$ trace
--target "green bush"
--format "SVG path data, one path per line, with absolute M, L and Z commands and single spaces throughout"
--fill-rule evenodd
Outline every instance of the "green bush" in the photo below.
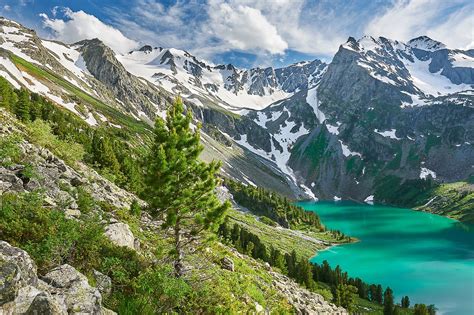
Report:
M 130 206 L 130 214 L 134 215 L 132 216 L 140 217 L 142 209 L 141 208 L 137 200 L 133 200 Z
M 261 216 L 260 218 L 259 216 L 259 220 L 263 223 L 273 227 L 277 226 L 277 223 L 271 219 L 265 216 Z
M 79 144 L 72 141 L 58 139 L 52 132 L 51 126 L 47 122 L 37 119 L 33 122 L 28 124 L 28 133 L 31 141 L 38 145 L 49 149 L 55 154 L 67 162 L 73 164 L 77 162 L 82 160 L 84 156 L 84 150 L 83 146 Z
M 19 144 L 22 139 L 20 135 L 16 133 L 14 133 L 4 137 L 0 137 L 0 166 L 8 166 L 18 162 L 22 159 L 22 154 L 20 149 Z
M 87 214 L 91 212 L 95 207 L 95 201 L 89 192 L 82 187 L 78 187 L 77 192 L 77 203 L 78 207 L 82 214 Z
M 190 287 L 184 280 L 174 277 L 171 269 L 163 268 L 156 268 L 147 270 L 138 276 L 134 282 L 134 291 L 132 295 L 121 299 L 118 308 L 118 314 L 160 314 L 169 313 L 184 303 L 184 301 L 190 291 Z
M 81 222 L 66 219 L 63 212 L 42 207 L 43 199 L 40 194 L 32 193 L 20 194 L 22 195 L 6 194 L 1 197 L 0 218 L 0 239 L 4 240 L 27 251 L 36 262 L 41 273 L 63 263 L 69 263 L 77 268 L 86 270 L 97 266 L 99 258 L 97 254 L 106 241 L 103 235 L 103 229 L 97 224 L 98 220 L 94 218 Z

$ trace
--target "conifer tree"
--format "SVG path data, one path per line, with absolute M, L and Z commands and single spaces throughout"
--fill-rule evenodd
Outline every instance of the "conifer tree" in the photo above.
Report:
M 378 286 L 377 284 L 375 297 L 374 299 L 377 303 L 382 304 L 383 304 L 383 290 L 381 285 L 379 284 Z
M 29 94 L 27 90 L 23 88 L 21 88 L 21 89 L 18 93 L 18 100 L 16 105 L 15 112 L 16 116 L 22 121 L 29 121 L 30 119 L 30 99 Z
M 9 110 L 13 107 L 15 100 L 15 96 L 12 88 L 7 80 L 2 77 L 0 77 L 0 107 L 3 107 Z
M 107 137 L 106 137 L 104 132 L 100 131 L 96 131 L 93 136 L 92 143 L 92 151 L 94 158 L 94 162 L 99 164 L 100 167 L 109 169 L 113 174 L 117 174 L 120 170 L 120 165 L 114 152 L 113 146 Z
M 174 252 L 173 250 L 175 275 L 180 278 L 185 272 L 183 264 L 184 252 L 185 247 L 195 240 L 202 231 L 209 229 L 217 228 L 230 204 L 226 201 L 223 205 L 218 199 L 214 191 L 219 182 L 217 174 L 221 164 L 214 161 L 208 164 L 201 161 L 198 158 L 203 149 L 200 143 L 200 125 L 193 131 L 191 127 L 192 116 L 190 110 L 184 115 L 184 107 L 181 99 L 177 98 L 173 105 L 167 111 L 166 121 L 159 118 L 155 122 L 154 137 L 154 142 L 147 162 L 145 194 L 153 215 L 166 214 L 165 227 L 172 227 L 174 234 Z
M 342 283 L 337 285 L 334 292 L 334 303 L 337 305 L 342 306 L 348 310 L 350 312 L 354 311 L 353 310 L 353 306 L 355 302 L 355 298 L 357 293 L 357 288 L 351 285 L 342 284 Z
M 383 314 L 386 315 L 391 315 L 393 314 L 394 304 L 393 291 L 388 286 L 384 293 L 384 305 Z
M 429 315 L 428 309 L 425 304 L 415 304 L 414 307 L 414 314 L 417 315 Z
M 410 301 L 408 296 L 404 296 L 406 297 L 402 297 L 401 303 L 401 307 L 404 308 L 408 308 L 410 305 Z
M 312 268 L 310 262 L 305 259 L 300 259 L 302 260 L 298 263 L 297 270 L 297 278 L 298 282 L 305 285 L 307 289 L 312 289 L 314 286 L 312 271 Z

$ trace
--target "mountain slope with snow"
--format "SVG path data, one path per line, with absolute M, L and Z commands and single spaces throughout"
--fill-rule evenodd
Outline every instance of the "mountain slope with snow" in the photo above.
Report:
M 236 112 L 243 108 L 261 110 L 275 102 L 289 97 L 298 89 L 306 88 L 308 81 L 308 76 L 317 71 L 322 71 L 326 65 L 317 60 L 313 62 L 295 64 L 286 68 L 276 69 L 270 68 L 239 69 L 231 65 L 210 65 L 203 61 L 199 61 L 196 57 L 185 51 L 174 49 L 166 49 L 148 46 L 144 46 L 139 50 L 116 56 L 126 69 L 131 73 L 165 89 L 171 93 L 180 93 L 198 105 L 208 102 L 213 102 L 226 109 Z
M 0 19 L 0 74 L 17 88 L 24 87 L 47 97 L 52 101 L 83 118 L 89 125 L 116 128 L 134 128 L 138 131 L 148 129 L 156 117 L 164 115 L 164 111 L 175 95 L 180 94 L 197 121 L 203 123 L 203 142 L 206 148 L 203 158 L 223 160 L 223 174 L 249 184 L 268 187 L 294 198 L 353 199 L 391 202 L 387 187 L 395 191 L 406 186 L 419 188 L 430 182 L 448 182 L 466 179 L 473 175 L 474 153 L 474 51 L 453 50 L 425 35 L 406 42 L 366 36 L 358 40 L 351 38 L 343 44 L 329 65 L 318 60 L 300 62 L 281 68 L 238 69 L 232 65 L 214 65 L 199 59 L 188 52 L 172 48 L 154 48 L 149 46 L 124 54 L 117 54 L 97 39 L 87 40 L 71 45 L 41 39 L 32 31 L 13 21 Z

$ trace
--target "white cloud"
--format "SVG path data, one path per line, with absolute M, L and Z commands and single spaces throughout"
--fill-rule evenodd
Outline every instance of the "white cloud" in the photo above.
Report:
M 283 53 L 288 48 L 288 44 L 279 34 L 276 27 L 268 21 L 259 9 L 254 8 L 244 5 L 233 5 L 219 1 L 210 1 L 208 11 L 210 20 L 208 24 L 214 36 L 228 43 L 234 48 L 242 50 L 258 50 L 267 51 L 273 54 Z
M 462 48 L 473 47 L 474 33 L 473 17 L 472 14 L 474 7 L 469 1 L 457 0 L 452 1 L 438 0 L 398 0 L 382 14 L 371 21 L 365 28 L 365 34 L 376 36 L 382 36 L 394 39 L 403 40 L 408 40 L 423 35 L 427 35 L 446 44 L 451 48 Z
M 441 41 L 449 47 L 463 49 L 474 49 L 474 19 L 473 14 L 474 10 L 474 6 L 470 6 L 470 9 L 459 11 L 452 14 L 449 17 L 445 22 L 427 31 L 428 36 L 432 37 Z
M 256 62 L 269 63 L 291 50 L 330 59 L 340 46 L 349 36 L 360 37 L 365 34 L 387 37 L 400 40 L 406 40 L 422 35 L 427 35 L 442 42 L 453 48 L 474 48 L 473 5 L 467 0 L 411 0 L 367 1 L 362 9 L 359 1 L 335 0 L 204 0 L 178 0 L 169 5 L 164 5 L 162 0 L 135 0 L 125 7 L 104 7 L 104 12 L 112 26 L 105 24 L 93 16 L 82 11 L 74 12 L 69 9 L 58 10 L 58 15 L 63 12 L 64 18 L 58 18 L 54 11 L 51 17 L 44 15 L 44 25 L 53 31 L 58 39 L 69 42 L 73 42 L 86 38 L 99 38 L 118 52 L 126 52 L 138 46 L 135 40 L 156 46 L 171 47 L 188 50 L 200 58 L 212 59 L 223 53 L 236 50 L 256 54 Z
M 12 8 L 8 5 L 4 5 L 3 8 L 4 11 L 10 11 L 11 9 Z
M 115 51 L 123 53 L 132 50 L 138 46 L 137 42 L 126 37 L 118 30 L 102 22 L 94 16 L 86 13 L 83 10 L 75 12 L 68 8 L 61 8 L 61 11 L 64 15 L 65 19 L 50 17 L 43 13 L 39 15 L 43 18 L 43 26 L 52 30 L 56 39 L 69 43 L 73 43 L 81 40 L 97 38 L 103 41 L 104 43 Z M 57 7 L 53 11 L 53 15 L 57 14 Z

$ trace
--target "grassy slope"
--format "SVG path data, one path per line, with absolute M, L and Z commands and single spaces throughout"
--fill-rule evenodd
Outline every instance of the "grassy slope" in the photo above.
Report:
M 110 119 L 132 131 L 140 133 L 148 132 L 151 130 L 150 126 L 143 122 L 135 119 L 106 104 L 77 87 L 61 77 L 50 71 L 33 64 L 11 53 L 10 57 L 13 63 L 21 70 L 27 72 L 31 75 L 42 81 L 47 81 L 56 85 L 66 90 L 69 94 L 74 95 L 84 102 L 99 110 L 99 111 Z
M 455 183 L 441 184 L 441 185 L 432 189 L 428 193 L 421 197 L 415 209 L 446 216 L 456 219 L 460 221 L 474 223 L 474 185 L 466 182 L 457 182 Z

